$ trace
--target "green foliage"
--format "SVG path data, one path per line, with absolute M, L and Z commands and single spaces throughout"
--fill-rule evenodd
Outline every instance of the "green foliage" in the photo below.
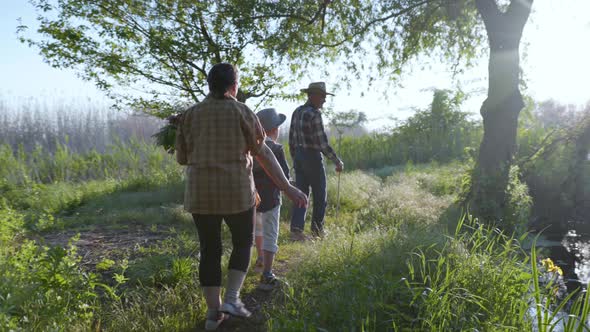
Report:
M 176 137 L 176 127 L 170 124 L 164 126 L 156 133 L 152 136 L 156 139 L 156 145 L 161 146 L 168 152 L 173 152 L 175 147 L 174 148 Z
M 86 175 L 77 171 L 77 160 L 87 158 L 67 148 L 61 149 L 59 162 L 41 149 L 34 162 L 26 153 L 5 152 L 0 160 L 15 167 L 10 170 L 0 169 L 6 176 L 0 186 L 0 269 L 0 325 L 7 330 L 188 330 L 203 322 L 206 308 L 197 280 L 197 243 L 192 222 L 180 205 L 182 172 L 169 155 L 142 143 L 122 143 L 103 153 L 96 153 L 84 167 L 90 170 Z M 301 244 L 287 242 L 288 231 L 283 222 L 280 239 L 281 253 L 288 261 L 285 292 L 276 292 L 278 300 L 264 307 L 270 318 L 267 327 L 273 330 L 418 330 L 481 329 L 486 330 L 529 329 L 532 323 L 525 313 L 529 307 L 531 275 L 527 259 L 516 241 L 478 224 L 459 221 L 460 232 L 449 234 L 449 224 L 454 229 L 456 208 L 452 205 L 465 182 L 463 175 L 471 167 L 469 162 L 421 165 L 411 158 L 401 159 L 400 166 L 381 168 L 379 177 L 358 171 L 341 174 L 341 208 L 338 220 L 334 218 L 337 178 L 330 174 L 328 180 L 327 239 Z M 26 232 L 55 229 L 125 229 L 138 224 L 155 233 L 167 228 L 166 239 L 150 245 L 137 245 L 129 252 L 106 252 L 95 265 L 82 265 L 74 247 L 44 248 L 22 238 L 39 235 Z M 511 173 L 509 217 L 526 219 L 526 208 L 529 203 L 525 185 L 518 181 L 518 168 Z M 433 125 L 419 127 L 431 135 L 438 132 L 443 142 L 446 136 Z M 45 181 L 43 174 L 54 174 L 60 181 Z M 426 116 L 412 125 L 428 123 L 435 116 Z M 44 171 L 34 176 L 36 164 L 45 164 Z M 583 316 L 586 306 L 580 304 L 574 313 Z M 229 249 L 229 236 L 225 228 L 223 237 Z M 259 277 L 250 275 L 248 285 Z M 103 273 L 99 276 L 92 273 L 93 268 Z M 443 151 L 453 144 L 438 147 Z
M 530 219 L 531 208 L 533 201 L 529 194 L 528 186 L 524 182 L 520 180 L 520 171 L 517 166 L 513 166 L 510 171 L 509 178 L 509 182 L 506 191 L 507 203 L 505 212 L 503 214 L 506 218 L 500 222 L 504 230 L 515 230 L 519 233 L 523 233 L 526 229 L 526 226 Z
M 135 330 L 152 331 L 171 331 L 194 330 L 196 322 L 204 324 L 206 305 L 200 291 L 197 279 L 193 277 L 189 280 L 173 286 L 166 286 L 158 288 L 140 286 L 129 290 L 125 295 L 125 303 L 113 302 L 107 304 L 101 314 L 101 329 L 108 331 L 131 331 Z
M 419 308 L 419 317 L 424 318 L 419 322 L 420 329 L 437 330 L 467 330 L 471 329 L 500 330 L 511 328 L 527 328 L 531 323 L 525 319 L 529 306 L 527 293 L 530 287 L 531 275 L 527 273 L 521 249 L 517 241 L 499 234 L 492 229 L 487 229 L 468 220 L 458 228 L 459 233 L 441 249 L 430 247 L 422 249 L 415 249 L 408 260 L 409 280 L 414 295 L 413 304 Z M 461 227 L 471 227 L 466 233 Z
M 96 275 L 81 270 L 75 247 L 64 248 L 60 247 L 39 247 L 33 241 L 25 240 L 18 246 L 2 246 L 0 254 L 0 317 L 0 324 L 3 330 L 23 329 L 28 330 L 47 330 L 66 325 L 73 326 L 90 324 L 94 316 L 94 312 L 97 306 Z
M 96 263 L 96 267 L 97 271 L 105 271 L 110 269 L 115 265 L 115 261 L 114 261 L 110 259 L 106 258 L 97 264 Z
M 470 171 L 470 180 L 463 180 L 463 187 L 460 196 L 460 201 L 467 211 L 471 211 L 483 222 L 487 223 L 509 233 L 522 234 L 527 230 L 527 226 L 530 219 L 533 200 L 529 194 L 528 186 L 521 179 L 520 169 L 516 164 L 510 167 L 506 186 L 503 193 L 504 201 L 499 202 L 496 200 L 497 195 L 485 191 L 493 181 L 500 181 L 495 178 L 483 178 L 478 174 L 478 170 L 474 169 Z M 473 190 L 479 190 L 483 192 L 479 197 L 478 201 L 474 199 Z M 479 186 L 473 186 L 472 181 L 474 177 L 480 177 Z
M 301 77 L 304 70 L 326 70 L 318 66 L 318 57 L 328 61 L 340 59 L 344 76 L 334 79 L 338 81 L 366 76 L 370 86 L 377 77 L 398 77 L 407 63 L 422 53 L 437 53 L 441 58 L 453 60 L 455 72 L 460 64 L 468 64 L 478 55 L 478 47 L 486 39 L 474 5 L 470 0 L 442 5 L 440 1 L 387 1 L 363 2 L 352 0 L 334 2 L 300 1 L 201 1 L 197 4 L 185 1 L 145 2 L 122 0 L 78 1 L 29 0 L 38 13 L 39 32 L 45 39 L 31 39 L 26 35 L 27 25 L 21 23 L 17 30 L 21 41 L 39 49 L 48 63 L 57 68 L 75 68 L 85 78 L 108 92 L 124 105 L 163 117 L 176 112 L 189 102 L 198 101 L 206 95 L 206 72 L 212 65 L 223 61 L 237 64 L 241 69 L 239 100 L 243 101 L 251 97 L 295 97 L 281 90 L 288 84 Z M 142 96 L 124 92 L 120 87 L 129 87 L 147 92 Z
M 429 109 L 419 111 L 399 126 L 386 133 L 374 133 L 359 137 L 342 137 L 339 153 L 347 168 L 360 169 L 380 168 L 386 165 L 400 165 L 408 162 L 421 163 L 433 161 L 444 162 L 464 158 L 466 149 L 476 147 L 481 138 L 481 128 L 479 124 L 468 119 L 468 114 L 459 110 L 463 96 L 460 92 L 453 96 L 447 90 L 437 90 L 434 94 L 433 101 Z M 333 146 L 337 146 L 337 141 L 333 137 L 332 142 Z
M 285 279 L 288 285 L 284 292 L 275 293 L 279 299 L 263 309 L 269 311 L 268 327 L 272 330 L 360 330 L 373 331 L 415 329 L 443 330 L 451 327 L 495 329 L 527 328 L 531 325 L 524 317 L 530 274 L 522 267 L 527 261 L 519 252 L 515 241 L 482 227 L 452 236 L 447 232 L 448 212 L 461 185 L 461 176 L 467 165 L 455 163 L 446 165 L 408 165 L 396 168 L 386 180 L 358 171 L 341 174 L 341 209 L 339 220 L 334 220 L 336 176 L 328 177 L 329 204 L 327 219 L 328 236 L 324 241 L 308 242 L 304 246 L 287 242 L 288 230 L 283 226 L 280 245 L 290 263 Z M 132 254 L 102 257 L 96 268 L 104 273 L 99 277 L 81 265 L 74 248 L 42 249 L 29 242 L 22 246 L 2 246 L 8 254 L 2 257 L 4 275 L 12 276 L 3 287 L 11 287 L 11 301 L 0 301 L 5 329 L 49 330 L 54 326 L 74 330 L 95 329 L 106 330 L 187 330 L 203 323 L 206 307 L 198 286 L 196 252 L 197 244 L 190 216 L 179 207 L 161 203 L 179 199 L 179 185 L 164 178 L 150 184 L 135 177 L 135 181 L 82 200 L 83 206 L 73 206 L 64 216 L 56 208 L 58 218 L 68 226 L 129 227 L 131 215 L 144 212 L 132 218 L 156 220 L 152 232 L 172 223 L 182 231 L 171 230 L 166 239 L 152 245 L 135 247 Z M 11 225 L 24 225 L 28 216 L 7 206 L 0 213 Z M 72 301 L 38 300 L 37 293 L 59 295 Z M 39 280 L 35 293 L 23 293 L 34 280 Z M 19 320 L 25 312 L 28 318 L 33 317 L 36 325 Z M 156 169 L 148 168 L 144 178 L 158 173 Z M 23 230 L 21 226 L 10 231 L 16 236 Z M 41 311 L 28 300 L 45 305 Z M 229 235 L 225 229 L 223 239 L 229 242 Z M 41 204 L 41 200 L 30 206 L 50 206 Z M 158 210 L 168 215 L 160 219 Z M 259 277 L 252 274 L 250 284 Z M 47 190 L 51 184 L 37 190 Z M 116 183 L 127 183 L 124 178 Z
M 583 143 L 584 131 L 589 132 L 589 110 L 563 106 L 550 101 L 534 104 L 528 117 L 522 119 L 518 135 L 519 151 L 517 160 L 523 170 L 523 179 L 530 188 L 530 193 L 534 201 L 533 214 L 540 222 L 540 227 L 549 224 L 564 224 L 573 218 L 582 218 L 589 213 L 578 207 L 584 206 L 583 200 L 588 199 L 590 190 L 590 179 L 588 169 L 587 155 L 590 144 Z
M 8 204 L 5 198 L 0 198 L 0 248 L 9 245 L 13 239 L 22 232 L 22 229 L 25 224 L 24 215 L 18 211 L 11 208 Z
M 16 166 L 3 181 L 0 207 L 0 330 L 85 330 L 92 326 L 100 325 L 101 307 L 107 303 L 115 305 L 124 299 L 129 288 L 128 263 L 116 268 L 114 260 L 106 257 L 96 264 L 96 270 L 105 272 L 106 282 L 82 264 L 76 247 L 71 244 L 78 241 L 77 237 L 72 238 L 67 246 L 41 246 L 38 231 L 69 228 L 82 224 L 86 227 L 91 226 L 80 213 L 85 213 L 96 218 L 96 226 L 106 228 L 113 216 L 101 214 L 102 209 L 110 209 L 104 198 L 121 191 L 153 189 L 164 186 L 160 194 L 139 195 L 136 199 L 116 197 L 111 199 L 128 208 L 132 205 L 150 206 L 141 217 L 149 222 L 156 215 L 154 211 L 161 213 L 165 211 L 177 218 L 175 209 L 163 210 L 160 204 L 179 192 L 178 187 L 181 180 L 181 169 L 163 152 L 148 144 L 133 143 L 126 145 L 121 144 L 105 154 L 94 153 L 93 161 L 86 164 L 92 173 L 80 175 L 73 164 L 80 160 L 88 160 L 86 155 L 73 153 L 65 148 L 60 151 L 59 162 L 50 154 L 38 154 L 33 161 L 24 152 L 9 153 L 6 145 L 0 146 L 5 152 L 0 162 Z M 166 273 L 159 276 L 158 284 L 176 284 L 194 279 L 192 258 L 174 257 Z M 40 177 L 32 177 L 39 161 L 50 166 L 42 174 L 71 174 L 58 182 L 48 183 L 35 182 Z M 90 210 L 86 211 L 78 207 L 85 203 Z M 104 176 L 118 171 L 117 177 Z M 110 160 L 112 166 L 105 164 L 102 160 Z M 128 169 L 117 169 L 117 164 Z
M 157 255 L 154 254 L 130 263 L 129 269 L 127 275 L 132 280 L 146 286 L 155 286 L 160 287 L 165 285 L 172 286 L 182 282 L 187 282 L 195 278 L 195 274 L 197 270 L 196 261 L 192 258 L 181 258 L 173 256 L 169 254 Z
M 344 210 L 358 210 L 368 205 L 368 203 L 373 195 L 378 191 L 381 185 L 381 181 L 375 177 L 358 170 L 347 173 L 341 177 L 340 207 Z M 336 202 L 337 190 L 336 190 L 338 179 L 334 176 L 328 178 L 327 184 L 328 188 L 328 202 L 332 203 Z
M 206 74 L 212 65 L 223 61 L 235 64 L 241 68 L 239 99 L 243 101 L 253 96 L 271 96 L 290 79 L 280 74 L 280 70 L 296 72 L 314 56 L 307 41 L 298 36 L 306 34 L 313 35 L 321 32 L 317 23 L 327 4 L 308 1 L 302 3 L 278 4 L 261 1 L 201 1 L 197 3 L 183 1 L 145 2 L 126 0 L 88 2 L 75 0 L 62 1 L 30 0 L 38 12 L 39 31 L 46 39 L 34 40 L 26 36 L 26 25 L 18 26 L 21 41 L 37 48 L 50 64 L 59 68 L 74 68 L 81 71 L 82 76 L 135 109 L 162 117 L 175 113 L 189 102 L 197 102 L 206 95 Z M 121 92 L 120 86 L 142 89 L 146 94 L 138 97 L 136 93 Z M 288 56 L 297 50 L 299 56 Z M 279 57 L 283 57 L 281 61 L 271 61 Z

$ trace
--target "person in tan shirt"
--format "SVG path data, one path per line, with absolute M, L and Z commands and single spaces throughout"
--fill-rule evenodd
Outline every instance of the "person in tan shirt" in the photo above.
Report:
M 234 65 L 221 63 L 212 67 L 207 76 L 210 93 L 203 101 L 192 106 L 180 117 L 175 144 L 177 162 L 186 166 L 186 183 L 184 199 L 185 210 L 192 214 L 199 236 L 201 258 L 199 264 L 199 278 L 208 307 L 207 319 L 205 325 L 206 330 L 215 330 L 226 317 L 224 313 L 245 317 L 251 315 L 239 298 L 239 293 L 247 272 L 253 241 L 253 231 L 256 195 L 252 172 L 254 156 L 279 188 L 298 206 L 307 206 L 307 196 L 289 183 L 271 150 L 264 144 L 265 132 L 255 114 L 244 104 L 235 99 L 238 89 L 238 72 Z M 227 283 L 223 305 L 220 297 L 221 275 L 221 223 L 224 219 L 230 230 L 233 247 L 229 262 Z

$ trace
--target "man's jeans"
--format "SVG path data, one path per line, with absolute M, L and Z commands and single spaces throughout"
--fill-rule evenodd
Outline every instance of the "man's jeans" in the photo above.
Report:
M 327 203 L 326 188 L 326 177 L 323 162 L 323 158 L 320 151 L 311 149 L 296 148 L 294 155 L 294 162 L 296 186 L 300 190 L 307 195 L 309 195 L 309 188 L 311 188 L 313 199 L 313 208 L 311 228 L 312 233 L 318 235 L 323 232 L 324 218 Z M 303 231 L 305 222 L 306 208 L 294 207 L 291 222 L 291 231 Z

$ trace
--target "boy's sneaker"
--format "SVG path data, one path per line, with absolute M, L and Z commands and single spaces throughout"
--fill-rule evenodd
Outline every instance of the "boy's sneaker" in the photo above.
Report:
M 205 322 L 205 330 L 208 331 L 213 331 L 217 329 L 223 322 L 225 320 L 229 317 L 228 316 L 222 312 L 219 311 L 216 317 L 211 319 L 208 317 Z
M 226 313 L 239 317 L 247 318 L 251 316 L 251 313 L 239 299 L 237 302 L 232 302 L 234 303 L 227 302 L 223 303 L 220 309 L 220 311 Z
M 277 287 L 278 286 L 280 282 L 272 272 L 268 273 L 264 273 L 261 277 L 260 282 L 258 288 L 265 291 L 270 291 Z

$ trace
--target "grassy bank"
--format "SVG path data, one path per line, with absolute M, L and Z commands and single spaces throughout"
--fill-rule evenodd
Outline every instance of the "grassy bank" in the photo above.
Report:
M 329 203 L 326 221 L 328 236 L 322 241 L 295 243 L 288 241 L 289 203 L 283 205 L 276 272 L 285 282 L 285 287 L 269 295 L 256 291 L 258 276 L 251 271 L 242 294 L 256 314 L 251 320 L 227 322 L 231 330 L 317 331 L 452 330 L 477 329 L 489 330 L 530 329 L 533 319 L 527 315 L 532 299 L 530 262 L 516 240 L 462 218 L 454 203 L 460 190 L 467 165 L 455 163 L 382 168 L 373 173 L 358 171 L 329 175 Z M 29 156 L 13 154 L 2 157 L 15 165 L 4 179 L 0 204 L 0 330 L 63 331 L 188 331 L 203 328 L 206 307 L 198 284 L 198 244 L 192 218 L 182 210 L 182 169 L 174 163 L 173 158 L 147 144 L 138 143 L 98 154 L 100 158 L 72 153 L 65 154 L 60 163 L 51 155 L 43 157 L 52 166 L 43 171 Z M 228 230 L 224 228 L 224 267 L 231 251 Z M 58 181 L 33 176 L 37 172 L 43 174 L 70 174 Z M 338 181 L 340 185 L 340 210 L 336 220 L 336 201 Z M 77 167 L 82 159 L 87 166 Z
M 455 233 L 460 216 L 453 206 L 454 194 L 460 181 L 461 167 L 457 164 L 443 167 L 423 167 L 399 171 L 382 181 L 361 171 L 343 175 L 343 211 L 339 220 L 328 219 L 330 234 L 326 240 L 289 249 L 302 257 L 285 277 L 289 285 L 285 294 L 279 294 L 275 306 L 269 310 L 269 330 L 286 331 L 303 330 L 316 331 L 455 330 L 481 329 L 486 330 L 501 330 L 513 328 L 527 328 L 531 326 L 525 318 L 528 307 L 527 291 L 531 280 L 526 256 L 519 248 L 517 241 L 465 221 L 460 232 Z

